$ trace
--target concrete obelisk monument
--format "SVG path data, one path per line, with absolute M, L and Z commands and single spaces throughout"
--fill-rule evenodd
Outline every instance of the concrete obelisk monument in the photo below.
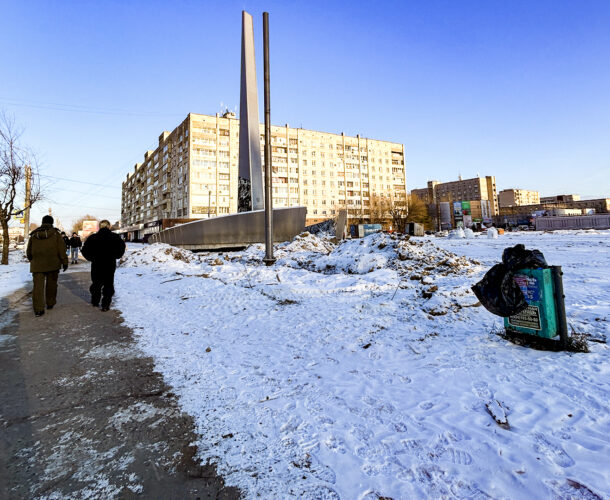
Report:
M 272 171 L 269 66 L 269 27 L 268 12 L 263 15 L 265 66 L 265 142 L 266 194 L 263 193 L 263 174 L 261 154 L 261 143 L 255 63 L 253 23 L 251 15 L 243 10 L 242 17 L 241 71 L 238 183 L 238 213 L 234 213 L 195 221 L 169 228 L 151 236 L 149 242 L 160 242 L 194 250 L 204 250 L 238 248 L 254 243 L 266 242 L 265 264 L 269 265 L 276 261 L 273 255 L 273 243 L 290 240 L 305 229 L 306 206 L 283 207 L 274 209 L 272 205 Z
M 255 59 L 253 24 L 252 16 L 246 12 L 242 11 L 241 77 L 240 98 L 240 126 L 239 149 L 239 170 L 238 211 L 242 212 L 254 210 L 260 210 L 264 209 L 263 186 L 263 178 L 261 158 L 258 100 Z

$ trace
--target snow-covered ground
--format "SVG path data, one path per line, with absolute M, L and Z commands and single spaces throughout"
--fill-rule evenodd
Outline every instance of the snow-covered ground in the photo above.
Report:
M 10 295 L 14 292 L 23 287 L 27 282 L 31 282 L 31 275 L 29 271 L 29 263 L 26 258 L 22 249 L 12 249 L 9 253 L 9 265 L 0 265 L 0 297 L 5 297 Z
M 131 245 L 116 275 L 117 303 L 127 324 L 135 329 L 140 348 L 155 359 L 157 368 L 174 389 L 184 410 L 194 417 L 200 437 L 197 443 L 201 460 L 216 463 L 227 484 L 239 486 L 248 498 L 497 498 L 610 498 L 610 370 L 608 345 L 591 341 L 589 354 L 544 352 L 517 346 L 498 336 L 502 323 L 480 306 L 469 288 L 501 257 L 503 248 L 519 243 L 542 250 L 550 264 L 563 265 L 567 312 L 573 328 L 600 340 L 610 332 L 610 232 L 523 233 L 466 239 L 422 238 L 403 241 L 381 233 L 337 246 L 310 235 L 276 247 L 277 263 L 270 268 L 260 264 L 264 249 L 259 244 L 242 252 L 197 255 L 163 245 Z

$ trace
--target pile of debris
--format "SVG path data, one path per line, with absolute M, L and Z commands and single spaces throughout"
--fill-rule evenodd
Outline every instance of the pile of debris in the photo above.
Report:
M 124 267 L 135 267 L 144 266 L 163 267 L 163 264 L 180 262 L 187 264 L 199 263 L 200 259 L 198 255 L 190 251 L 175 247 L 162 243 L 155 243 L 155 244 L 143 246 L 133 251 L 127 251 L 118 264 Z

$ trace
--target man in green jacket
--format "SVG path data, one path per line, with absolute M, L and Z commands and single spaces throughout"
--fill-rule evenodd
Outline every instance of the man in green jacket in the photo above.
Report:
M 42 225 L 31 233 L 28 242 L 26 254 L 30 264 L 30 271 L 33 276 L 33 306 L 36 317 L 44 315 L 45 301 L 47 309 L 52 309 L 56 302 L 58 273 L 61 266 L 65 272 L 68 266 L 68 258 L 66 252 L 66 245 L 58 229 L 53 226 L 54 219 L 49 215 L 45 215 L 42 220 Z

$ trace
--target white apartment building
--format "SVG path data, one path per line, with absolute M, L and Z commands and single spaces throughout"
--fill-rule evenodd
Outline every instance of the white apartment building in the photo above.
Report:
M 121 224 L 124 230 L 137 230 L 165 219 L 199 219 L 237 212 L 237 204 L 239 145 L 239 121 L 233 113 L 211 116 L 191 113 L 175 130 L 161 133 L 157 149 L 145 153 L 143 162 L 136 164 L 122 185 L 122 207 Z M 347 208 L 350 217 L 366 218 L 371 194 L 391 197 L 399 206 L 406 203 L 406 175 L 404 145 L 396 143 L 295 128 L 272 126 L 273 207 L 307 206 L 307 224 L 334 217 L 340 208 Z M 261 153 L 264 154 L 264 129 L 261 124 Z

